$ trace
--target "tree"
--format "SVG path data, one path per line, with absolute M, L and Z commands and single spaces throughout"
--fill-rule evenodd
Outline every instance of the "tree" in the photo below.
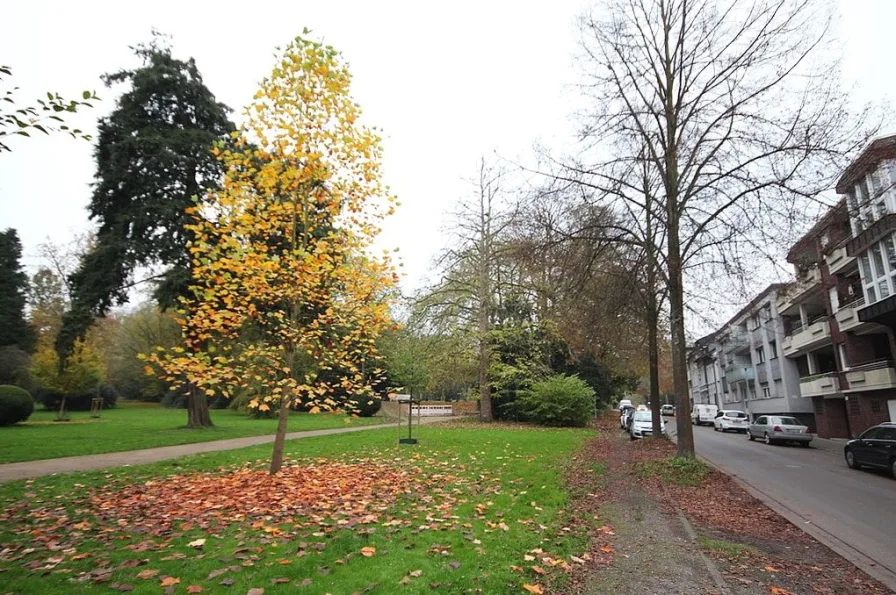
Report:
M 369 252 L 383 216 L 391 212 L 393 199 L 381 183 L 379 136 L 358 122 L 360 109 L 349 94 L 350 74 L 339 53 L 331 47 L 299 36 L 284 49 L 270 77 L 263 80 L 247 113 L 247 123 L 230 148 L 219 146 L 216 151 L 226 171 L 223 187 L 191 210 L 193 282 L 181 317 L 186 346 L 156 352 L 148 358 L 162 369 L 166 380 L 183 379 L 203 394 L 229 396 L 236 388 L 255 392 L 250 407 L 280 410 L 270 469 L 273 474 L 281 469 L 289 408 L 299 402 L 314 412 L 344 408 L 337 395 L 372 396 L 371 383 L 380 371 L 365 369 L 365 361 L 375 358 L 375 344 L 382 331 L 391 325 L 389 314 L 390 288 L 397 279 L 387 255 L 377 259 Z
M 587 171 L 599 189 L 613 183 L 636 187 L 639 181 L 619 175 L 643 159 L 660 181 L 661 218 L 656 221 L 666 234 L 665 276 L 668 290 L 675 394 L 680 411 L 690 410 L 686 357 L 684 269 L 702 251 L 723 248 L 735 232 L 756 228 L 752 219 L 765 210 L 774 209 L 784 223 L 788 213 L 805 207 L 800 198 L 814 198 L 841 170 L 849 154 L 865 144 L 868 135 L 866 112 L 856 114 L 840 84 L 837 67 L 828 49 L 831 12 L 828 0 L 607 0 L 580 21 L 587 73 L 583 87 L 593 101 L 586 116 L 585 133 L 613 158 L 594 158 Z M 693 433 L 688 415 L 677 416 L 679 456 L 694 457 Z
M 29 137 L 34 130 L 48 135 L 52 132 L 62 132 L 74 137 L 90 141 L 91 136 L 78 129 L 67 126 L 62 116 L 66 113 L 74 113 L 85 107 L 93 107 L 91 102 L 99 99 L 94 92 L 84 90 L 80 100 L 66 100 L 57 93 L 47 92 L 47 99 L 37 99 L 34 105 L 16 108 L 15 92 L 19 87 L 14 87 L 3 92 L 0 114 L 0 153 L 12 151 L 5 138 L 15 135 Z M 12 67 L 0 65 L 0 83 L 4 77 L 12 76 Z
M 94 154 L 97 164 L 96 181 L 89 208 L 90 218 L 98 224 L 95 242 L 71 277 L 71 305 L 55 344 L 63 365 L 77 340 L 83 337 L 96 318 L 105 315 L 112 306 L 128 302 L 128 290 L 141 281 L 134 281 L 133 275 L 138 266 L 160 271 L 143 280 L 155 282 L 154 298 L 163 308 L 176 305 L 178 296 L 185 294 L 190 275 L 190 256 L 187 247 L 193 239 L 187 225 L 193 220 L 186 210 L 219 185 L 223 166 L 210 152 L 214 144 L 228 138 L 234 127 L 228 118 L 229 109 L 208 90 L 193 59 L 185 61 L 174 58 L 157 33 L 151 43 L 133 48 L 143 65 L 134 70 L 123 70 L 102 76 L 106 86 L 123 83 L 131 86 L 117 101 L 115 110 L 99 122 L 98 139 Z M 199 413 L 189 418 L 188 427 L 211 425 L 205 398 L 187 411 Z
M 23 270 L 21 262 L 22 247 L 16 230 L 10 228 L 0 233 L 0 347 L 14 346 L 28 353 L 34 348 L 34 331 L 25 318 L 25 310 L 28 287 L 28 278 Z

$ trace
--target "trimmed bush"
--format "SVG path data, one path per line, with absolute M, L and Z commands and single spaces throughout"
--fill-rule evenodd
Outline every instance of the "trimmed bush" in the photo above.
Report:
M 580 427 L 588 425 L 595 415 L 595 392 L 589 385 L 576 376 L 556 375 L 534 383 L 530 390 L 520 392 L 519 409 L 526 420 L 546 426 L 565 426 Z
M 30 394 L 25 390 L 19 387 L 10 385 L 0 385 L 0 426 L 9 426 L 27 420 L 34 409 L 34 400 Z
M 92 406 L 92 399 L 98 396 L 102 397 L 104 402 L 103 409 L 110 409 L 115 407 L 119 396 L 116 390 L 111 386 L 103 383 L 99 388 L 99 395 L 97 395 L 97 390 L 93 390 L 75 393 L 65 394 L 45 389 L 40 389 L 37 393 L 37 397 L 39 401 L 46 409 L 55 411 L 59 409 L 63 396 L 65 399 L 65 409 L 68 411 L 90 411 Z
M 351 415 L 356 415 L 360 417 L 372 417 L 382 408 L 382 399 L 374 396 L 351 396 L 346 399 L 346 412 Z

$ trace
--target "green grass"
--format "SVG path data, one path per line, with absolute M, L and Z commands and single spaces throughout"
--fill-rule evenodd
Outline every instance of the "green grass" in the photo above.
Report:
M 736 557 L 748 552 L 756 552 L 756 549 L 748 545 L 733 542 L 725 540 L 712 539 L 705 536 L 700 535 L 697 539 L 700 544 L 704 549 L 716 551 L 728 557 Z
M 103 411 L 100 419 L 91 419 L 89 412 L 71 412 L 71 421 L 55 423 L 56 411 L 36 410 L 26 423 L 0 428 L 0 464 L 61 457 L 105 453 L 269 434 L 275 433 L 277 420 L 273 419 L 251 419 L 246 414 L 230 410 L 212 410 L 211 415 L 215 428 L 194 430 L 184 428 L 187 414 L 184 409 L 167 409 L 140 403 L 122 403 L 119 407 Z M 292 413 L 289 422 L 289 431 L 311 430 L 382 423 L 382 418 L 352 418 L 339 415 Z
M 524 561 L 525 554 L 538 547 L 556 559 L 581 554 L 586 546 L 587 524 L 565 516 L 569 496 L 560 483 L 569 455 L 594 433 L 587 430 L 550 430 L 471 427 L 421 427 L 419 446 L 398 446 L 392 430 L 325 436 L 287 443 L 287 454 L 295 464 L 330 460 L 345 461 L 369 459 L 450 471 L 458 479 L 440 486 L 436 492 L 457 498 L 452 510 L 435 512 L 444 499 L 433 492 L 409 493 L 393 506 L 387 515 L 407 522 L 399 526 L 367 525 L 369 532 L 343 528 L 332 523 L 317 528 L 305 525 L 289 539 L 278 539 L 250 526 L 251 519 L 208 534 L 192 528 L 154 537 L 116 527 L 116 518 L 100 519 L 89 499 L 95 491 L 197 471 L 221 472 L 242 465 L 262 466 L 271 453 L 268 446 L 205 454 L 145 466 L 17 482 L 0 486 L 0 511 L 12 511 L 11 505 L 25 503 L 27 508 L 0 514 L 0 545 L 13 548 L 38 547 L 17 560 L 0 559 L 3 592 L 61 595 L 112 591 L 109 584 L 116 582 L 134 586 L 133 593 L 161 593 L 158 578 L 147 581 L 136 578 L 138 571 L 149 569 L 180 578 L 175 593 L 185 593 L 187 585 L 203 586 L 203 592 L 246 593 L 249 588 L 264 587 L 266 595 L 281 593 L 454 593 L 469 592 L 498 593 L 521 592 L 522 583 L 546 583 L 529 568 L 536 563 L 552 572 L 542 560 Z M 50 533 L 62 535 L 61 551 L 47 551 L 44 534 L 31 534 L 45 512 L 65 508 L 65 525 Z M 117 567 L 128 560 L 144 560 L 139 567 L 118 568 L 102 586 L 74 580 L 92 569 Z M 61 555 L 66 558 L 51 570 L 31 572 L 24 565 Z M 93 525 L 81 541 L 70 537 L 70 527 L 85 520 Z M 135 553 L 124 548 L 149 540 L 164 547 Z M 234 553 L 245 548 L 257 559 L 250 568 Z M 241 569 L 207 580 L 209 572 L 235 564 Z M 208 540 L 202 553 L 185 545 L 198 537 Z M 367 559 L 358 554 L 363 546 L 376 547 L 376 555 Z M 304 542 L 307 555 L 296 557 L 297 544 Z M 218 585 L 225 577 L 235 580 L 229 589 Z M 174 553 L 184 554 L 185 558 L 162 560 Z M 288 584 L 273 584 L 278 577 L 291 579 Z M 85 553 L 92 555 L 76 562 L 70 558 Z M 436 544 L 450 555 L 431 551 Z M 420 577 L 408 577 L 408 572 L 420 570 Z M 304 578 L 312 580 L 308 587 L 300 587 Z M 506 524 L 507 530 L 494 527 L 498 522 Z
M 711 468 L 706 464 L 696 459 L 680 457 L 674 457 L 652 461 L 645 461 L 637 464 L 636 471 L 640 477 L 659 477 L 667 482 L 684 486 L 697 486 L 710 474 Z

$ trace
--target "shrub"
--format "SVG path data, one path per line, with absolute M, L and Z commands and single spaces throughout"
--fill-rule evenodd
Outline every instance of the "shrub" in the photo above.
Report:
M 381 409 L 382 403 L 382 399 L 374 396 L 362 396 L 351 396 L 346 399 L 346 412 L 361 417 L 372 417 Z
M 665 482 L 683 486 L 699 486 L 711 472 L 711 468 L 706 464 L 696 459 L 681 457 L 674 457 L 652 461 L 639 462 L 636 467 L 636 471 L 640 477 L 659 477 Z
M 527 420 L 547 426 L 585 426 L 590 423 L 595 414 L 595 391 L 577 376 L 556 375 L 534 383 L 530 390 L 521 392 L 519 399 L 520 409 Z
M 104 399 L 103 408 L 110 409 L 115 407 L 119 396 L 115 388 L 107 384 L 101 384 L 98 389 L 67 394 L 47 389 L 38 389 L 37 398 L 47 410 L 58 410 L 64 397 L 65 399 L 65 410 L 70 411 L 91 411 L 93 398 L 100 396 Z
M 34 407 L 34 401 L 31 395 L 25 390 L 19 387 L 10 385 L 0 385 L 0 426 L 5 426 L 12 425 L 27 420 L 33 411 Z

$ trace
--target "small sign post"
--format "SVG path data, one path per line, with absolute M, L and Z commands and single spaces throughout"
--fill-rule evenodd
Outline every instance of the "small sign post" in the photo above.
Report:
M 420 423 L 420 407 L 419 409 L 420 400 L 412 397 L 414 396 L 407 394 L 400 394 L 395 396 L 398 403 L 398 416 L 399 444 L 417 444 L 418 440 L 412 437 L 413 425 L 413 405 L 418 404 L 418 431 Z M 401 437 L 402 431 L 402 427 L 401 410 L 404 403 L 408 404 L 408 411 L 407 438 Z

